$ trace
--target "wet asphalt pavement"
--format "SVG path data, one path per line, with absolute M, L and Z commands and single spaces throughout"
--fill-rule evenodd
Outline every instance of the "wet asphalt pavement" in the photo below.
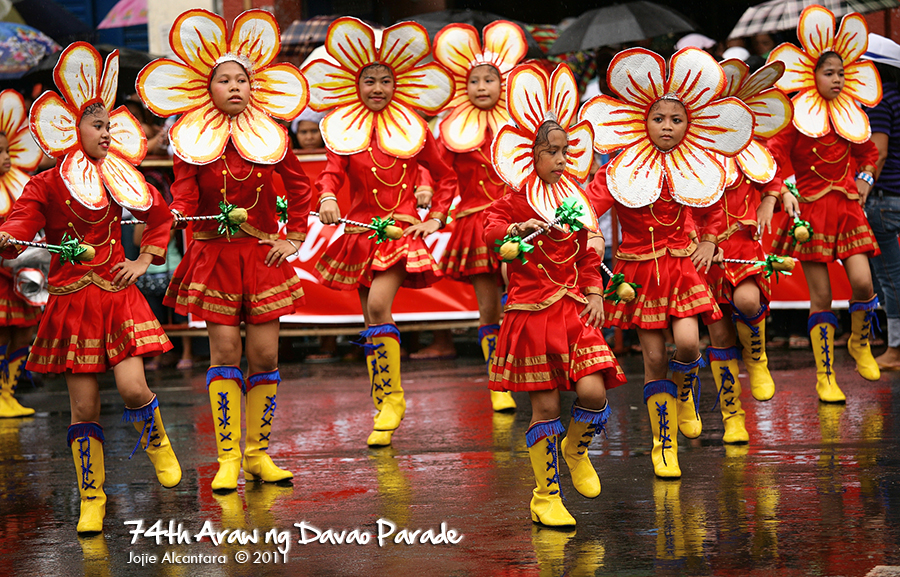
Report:
M 678 438 L 683 479 L 665 482 L 653 476 L 649 417 L 642 402 L 640 358 L 632 355 L 621 359 L 630 383 L 609 392 L 612 411 L 606 437 L 594 440 L 589 454 L 604 484 L 601 496 L 588 500 L 573 490 L 566 466 L 561 467 L 562 489 L 578 527 L 565 532 L 533 525 L 527 508 L 534 483 L 524 439 L 530 416 L 527 395 L 517 394 L 518 412 L 498 415 L 490 410 L 484 364 L 474 357 L 442 362 L 404 362 L 403 375 L 409 410 L 391 448 L 372 450 L 365 446 L 373 416 L 363 361 L 328 365 L 283 364 L 270 455 L 296 475 L 292 486 L 246 483 L 229 495 L 214 494 L 209 487 L 216 470 L 214 439 L 203 368 L 184 373 L 170 369 L 149 374 L 150 387 L 158 394 L 164 422 L 185 474 L 176 489 L 161 488 L 143 451 L 128 459 L 138 437 L 131 424 L 121 422 L 122 403 L 109 377 L 102 380 L 102 423 L 104 427 L 108 503 L 104 535 L 88 538 L 76 536 L 79 503 L 75 469 L 65 441 L 69 418 L 64 381 L 49 377 L 39 389 L 22 388 L 19 398 L 39 414 L 26 419 L 0 419 L 0 557 L 4 575 L 38 576 L 103 575 L 414 575 L 655 575 L 900 575 L 900 411 L 900 373 L 886 373 L 874 384 L 859 378 L 845 349 L 838 351 L 835 365 L 847 405 L 823 405 L 816 400 L 812 351 L 770 352 L 770 365 L 779 390 L 766 404 L 753 401 L 742 373 L 750 445 L 724 446 L 720 413 L 711 411 L 716 394 L 708 368 L 701 371 L 704 433 L 697 441 Z M 572 396 L 565 396 L 563 423 L 567 422 Z M 258 542 L 238 542 L 257 530 Z

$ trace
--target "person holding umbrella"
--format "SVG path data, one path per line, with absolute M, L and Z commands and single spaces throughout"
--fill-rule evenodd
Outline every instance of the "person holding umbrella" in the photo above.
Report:
M 865 207 L 866 215 L 883 254 L 870 261 L 884 304 L 887 320 L 887 348 L 883 354 L 875 358 L 881 371 L 900 371 L 900 295 L 897 291 L 900 286 L 900 246 L 897 241 L 900 230 L 900 45 L 882 36 L 870 33 L 868 47 L 864 57 L 874 62 L 882 81 L 883 98 L 875 107 L 865 109 L 872 128 L 872 140 L 879 152 L 875 175 L 876 185 L 868 197 Z
M 862 208 L 873 186 L 879 151 L 870 139 L 871 126 L 859 103 L 872 107 L 881 100 L 881 86 L 874 63 L 858 61 L 866 51 L 868 31 L 865 18 L 855 13 L 844 16 L 837 34 L 834 14 L 821 6 L 813 5 L 803 9 L 797 31 L 803 50 L 785 42 L 773 50 L 768 61 L 782 61 L 787 69 L 776 86 L 787 93 L 795 92 L 793 123 L 769 141 L 768 146 L 778 164 L 780 178 L 796 175 L 796 191 L 785 186 L 781 195 L 784 211 L 778 218 L 771 252 L 800 259 L 810 294 L 810 312 L 808 326 L 817 368 L 816 389 L 820 402 L 843 403 L 846 399 L 836 380 L 834 362 L 834 334 L 838 323 L 832 309 L 832 295 L 827 263 L 840 259 L 853 291 L 850 303 L 851 333 L 847 346 L 860 375 L 867 380 L 879 380 L 881 371 L 870 350 L 869 336 L 878 301 L 873 289 L 869 260 L 881 252 Z M 768 227 L 772 219 L 772 207 L 759 214 L 759 226 Z
M 175 154 L 172 212 L 178 217 L 218 215 L 218 219 L 194 222 L 193 241 L 175 272 L 163 303 L 182 315 L 191 314 L 206 321 L 209 334 L 211 365 L 207 372 L 207 386 L 214 424 L 219 468 L 210 486 L 217 491 L 235 491 L 241 469 L 247 481 L 281 482 L 292 479 L 292 473 L 277 466 L 269 453 L 280 378 L 278 367 L 279 317 L 294 312 L 304 296 L 300 282 L 287 258 L 296 252 L 306 233 L 311 189 L 307 178 L 291 148 L 287 130 L 272 118 L 290 121 L 302 111 L 308 100 L 308 85 L 299 70 L 291 64 L 273 62 L 279 51 L 280 34 L 272 13 L 254 9 L 238 15 L 230 32 L 223 18 L 200 8 L 182 13 L 174 22 L 170 41 L 179 61 L 163 58 L 150 63 L 138 76 L 137 91 L 149 110 L 160 116 L 182 115 L 169 131 Z M 278 236 L 277 194 L 273 183 L 280 176 L 288 194 L 286 238 Z M 246 449 L 241 457 L 241 394 L 246 393 Z M 250 375 L 245 381 L 240 365 L 245 351 Z M 241 339 L 241 323 L 246 328 L 246 347 Z
M 657 477 L 676 478 L 681 476 L 677 453 L 678 429 L 688 438 L 698 438 L 703 429 L 699 414 L 699 368 L 706 365 L 699 349 L 698 315 L 708 324 L 721 319 L 721 312 L 700 270 L 707 272 L 716 252 L 718 236 L 724 232 L 724 216 L 720 201 L 726 185 L 726 172 L 716 155 L 735 156 L 751 141 L 754 120 L 750 109 L 736 97 L 720 98 L 726 84 L 723 70 L 710 54 L 692 47 L 681 50 L 671 58 L 667 72 L 665 59 L 649 50 L 635 48 L 623 51 L 614 58 L 607 76 L 610 88 L 619 98 L 601 94 L 587 102 L 580 113 L 594 128 L 594 149 L 601 153 L 622 150 L 589 184 L 587 191 L 600 215 L 615 205 L 623 233 L 614 272 L 637 287 L 636 299 L 616 299 L 609 316 L 609 325 L 624 328 L 637 327 L 644 360 L 644 400 L 647 405 L 653 432 L 652 462 Z M 692 242 L 687 229 L 691 218 L 699 223 L 701 214 L 708 224 L 697 245 Z M 677 348 L 673 359 L 667 363 L 665 331 L 671 328 Z M 667 378 L 669 367 L 673 372 L 672 380 Z
M 579 184 L 587 178 L 593 158 L 591 151 L 592 131 L 588 121 L 575 122 L 578 100 L 575 77 L 567 65 L 559 65 L 551 75 L 537 64 L 522 64 L 510 72 L 508 109 L 512 120 L 500 128 L 493 142 L 493 159 L 498 174 L 515 191 L 492 203 L 485 211 L 485 241 L 508 263 L 509 291 L 496 352 L 489 370 L 491 390 L 528 392 L 533 412 L 525 439 L 536 482 L 530 506 L 532 521 L 551 526 L 571 526 L 577 523 L 563 504 L 559 473 L 560 456 L 566 461 L 576 490 L 589 499 L 601 493 L 601 483 L 587 453 L 591 440 L 605 429 L 610 413 L 606 390 L 622 385 L 626 378 L 600 331 L 604 318 L 600 256 L 588 245 L 588 233 L 598 231 L 597 216 Z M 567 433 L 561 421 L 561 391 L 574 391 L 577 395 Z
M 31 240 L 42 227 L 50 244 L 83 245 L 86 260 L 65 261 L 62 254 L 54 254 L 50 262 L 49 297 L 26 368 L 38 372 L 64 374 L 70 398 L 72 422 L 66 433 L 78 477 L 81 500 L 78 533 L 102 532 L 106 507 L 103 427 L 99 423 L 101 405 L 97 375 L 112 370 L 125 407 L 123 420 L 134 424 L 140 435 L 137 446 L 144 446 L 162 486 L 175 487 L 183 475 L 163 425 L 156 395 L 147 387 L 142 357 L 160 355 L 173 347 L 134 282 L 152 264 L 164 263 L 172 218 L 159 192 L 147 184 L 135 167 L 146 155 L 146 140 L 136 119 L 123 107 L 113 110 L 118 78 L 117 53 L 113 52 L 104 64 L 94 46 L 79 41 L 64 50 L 55 72 L 61 96 L 48 90 L 31 106 L 30 129 L 43 151 L 59 160 L 56 167 L 31 178 L 0 231 L 0 254 L 9 259 L 17 256 L 19 247 L 10 240 Z M 137 260 L 126 259 L 122 248 L 120 218 L 123 207 L 147 222 Z
M 347 219 L 367 223 L 376 218 L 381 222 L 392 220 L 404 230 L 397 240 L 375 239 L 368 228 L 347 225 L 339 239 L 328 246 L 314 269 L 320 283 L 333 289 L 358 291 L 367 329 L 360 334 L 365 338 L 372 399 L 376 409 L 373 430 L 366 441 L 369 446 L 388 446 L 405 413 L 406 405 L 400 371 L 400 334 L 390 311 L 399 287 L 425 288 L 437 281 L 441 274 L 423 239 L 443 227 L 457 184 L 456 176 L 443 160 L 440 149 L 417 110 L 432 115 L 445 106 L 450 98 L 451 77 L 438 62 L 420 63 L 430 52 L 430 42 L 423 26 L 407 21 L 385 29 L 379 46 L 372 28 L 358 19 L 347 17 L 332 22 L 325 45 L 329 59 L 316 59 L 303 68 L 311 90 L 310 108 L 320 112 L 330 111 L 320 124 L 327 149 L 327 163 L 317 180 L 319 215 L 324 224 L 337 224 L 343 216 L 335 195 L 348 177 L 352 204 L 346 213 Z M 415 191 L 422 165 L 436 182 L 431 208 L 424 221 L 418 218 Z
M 440 123 L 441 141 L 448 151 L 451 165 L 459 178 L 461 200 L 455 215 L 456 228 L 445 250 L 446 256 L 442 264 L 444 274 L 458 280 L 471 281 L 478 301 L 480 320 L 478 335 L 486 363 L 490 367 L 496 343 L 501 313 L 501 294 L 500 263 L 492 255 L 492 248 L 484 240 L 484 209 L 507 193 L 507 185 L 497 174 L 492 162 L 490 146 L 494 135 L 509 118 L 507 109 L 506 76 L 527 52 L 524 32 L 518 25 L 500 19 L 484 27 L 484 46 L 482 50 L 476 28 L 467 24 L 452 24 L 442 29 L 435 38 L 434 58 L 451 72 L 454 82 L 453 98 L 446 109 L 448 114 Z M 492 408 L 496 411 L 514 410 L 517 405 L 509 392 L 491 390 Z

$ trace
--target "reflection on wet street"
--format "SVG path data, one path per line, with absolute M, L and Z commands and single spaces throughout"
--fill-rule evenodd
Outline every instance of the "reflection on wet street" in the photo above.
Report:
M 878 566 L 900 566 L 900 374 L 884 373 L 880 382 L 866 382 L 855 373 L 845 350 L 836 359 L 847 405 L 823 405 L 817 401 L 812 352 L 772 352 L 769 359 L 779 391 L 769 403 L 755 402 L 746 386 L 743 399 L 750 445 L 724 446 L 722 421 L 709 385 L 701 401 L 704 425 L 700 440 L 679 439 L 681 480 L 656 480 L 650 459 L 651 430 L 643 403 L 639 357 L 621 359 L 630 383 L 609 393 L 612 413 L 605 436 L 594 440 L 589 453 L 604 485 L 600 497 L 588 500 L 575 491 L 564 466 L 561 485 L 567 507 L 578 526 L 565 532 L 533 525 L 527 508 L 534 482 L 524 436 L 530 418 L 527 395 L 515 396 L 520 409 L 515 415 L 491 412 L 483 363 L 476 359 L 403 364 L 408 410 L 391 448 L 367 449 L 372 415 L 364 363 L 332 365 L 283 364 L 270 452 L 277 464 L 294 472 L 293 486 L 240 482 L 238 491 L 220 496 L 209 489 L 216 470 L 214 436 L 203 370 L 186 373 L 167 370 L 148 375 L 166 416 L 166 427 L 185 474 L 176 489 L 161 488 L 143 451 L 128 459 L 137 438 L 133 426 L 121 422 L 122 402 L 108 379 L 102 389 L 108 504 L 103 536 L 77 538 L 79 498 L 72 458 L 66 444 L 69 402 L 62 379 L 47 379 L 40 389 L 20 388 L 22 403 L 39 410 L 33 418 L 0 420 L 0 554 L 6 574 L 32 577 L 38 575 L 402 575 L 425 570 L 431 575 L 865 575 Z M 572 397 L 564 397 L 563 421 L 567 423 Z M 707 369 L 700 379 L 713 384 Z

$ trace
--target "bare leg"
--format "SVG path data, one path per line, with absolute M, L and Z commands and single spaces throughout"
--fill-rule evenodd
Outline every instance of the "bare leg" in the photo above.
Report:
M 644 365 L 644 380 L 645 384 L 653 381 L 666 379 L 668 371 L 668 362 L 666 353 L 665 334 L 663 330 L 659 329 L 642 329 L 638 328 L 637 332 L 641 346 Z
M 529 391 L 532 408 L 532 418 L 529 426 L 533 425 L 537 422 L 542 421 L 548 421 L 560 418 L 560 396 L 558 390 Z
M 278 318 L 266 323 L 260 324 L 246 324 L 246 354 L 248 362 L 248 370 L 249 374 L 274 371 L 278 365 L 278 347 L 280 324 Z
M 210 352 L 210 364 L 214 366 L 222 365 L 239 367 L 242 355 L 242 344 L 239 326 L 224 325 L 207 322 L 207 328 L 209 336 Z
M 98 422 L 100 415 L 99 385 L 95 374 L 77 374 L 70 372 L 66 372 L 65 377 L 70 399 L 71 423 L 88 422 Z
M 500 302 L 501 298 L 500 288 L 498 284 L 498 280 L 496 274 L 478 274 L 470 277 L 471 282 L 475 291 L 479 309 L 479 324 L 483 325 L 496 324 L 500 321 L 501 306 Z
M 140 408 L 153 400 L 153 393 L 149 390 L 144 373 L 143 361 L 142 357 L 127 357 L 113 368 L 117 388 L 127 408 Z

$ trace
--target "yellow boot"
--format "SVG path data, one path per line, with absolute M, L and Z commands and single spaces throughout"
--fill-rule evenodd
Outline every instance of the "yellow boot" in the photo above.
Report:
M 875 310 L 879 305 L 877 296 L 873 296 L 869 301 L 861 302 L 851 302 L 849 309 L 851 317 L 851 335 L 847 344 L 850 355 L 856 360 L 857 370 L 862 377 L 871 381 L 876 381 L 880 379 L 880 370 L 871 352 L 869 337 L 872 330 L 871 323 L 873 319 L 877 321 Z
M 764 304 L 755 317 L 747 317 L 734 308 L 734 322 L 742 348 L 742 357 L 748 372 L 752 394 L 757 401 L 766 401 L 772 398 L 775 392 L 775 385 L 767 365 L 765 322 L 768 307 Z M 738 374 L 735 370 L 734 375 Z
M 249 377 L 247 385 L 247 435 L 243 466 L 245 479 L 251 481 L 258 480 L 268 482 L 285 481 L 294 478 L 292 473 L 276 466 L 267 452 L 269 445 L 276 405 L 277 387 L 281 380 L 278 369 L 270 372 L 253 374 Z
M 28 347 L 21 348 L 11 354 L 7 364 L 6 359 L 7 346 L 3 344 L 0 348 L 0 366 L 6 364 L 6 368 L 0 368 L 0 418 L 13 418 L 34 415 L 35 409 L 24 407 L 15 399 L 14 394 L 19 376 L 23 372 L 29 349 Z
M 497 339 L 500 328 L 500 324 L 492 324 L 479 326 L 478 336 L 486 364 L 488 373 L 490 376 L 490 366 L 496 349 Z M 495 391 L 491 390 L 490 395 L 492 407 L 495 412 L 512 411 L 516 410 L 516 404 L 510 392 L 506 391 Z
M 156 394 L 153 399 L 143 407 L 136 409 L 126 408 L 123 420 L 134 424 L 135 429 L 141 434 L 137 444 L 131 454 L 132 457 L 138 447 L 143 446 L 155 469 L 157 477 L 162 486 L 167 488 L 176 487 L 182 478 L 182 471 L 165 430 L 160 414 Z
M 679 391 L 677 399 L 678 428 L 684 436 L 691 439 L 699 437 L 702 432 L 702 423 L 699 412 L 700 380 L 698 374 L 699 368 L 708 366 L 701 355 L 698 359 L 691 363 L 683 363 L 673 359 L 669 363 L 669 367 L 673 372 L 672 379 Z
M 837 384 L 833 368 L 834 333 L 837 326 L 837 318 L 832 311 L 821 311 L 810 315 L 808 322 L 808 327 L 815 360 L 817 377 L 816 388 L 820 401 L 828 403 L 846 403 L 846 397 Z
M 644 384 L 644 401 L 648 408 L 653 435 L 653 445 L 651 456 L 656 476 L 663 478 L 681 478 L 681 471 L 678 464 L 677 449 L 677 430 L 673 427 L 678 420 L 678 405 L 676 398 L 679 389 L 671 380 L 657 380 Z
M 79 488 L 81 500 L 79 521 L 77 527 L 77 533 L 95 533 L 102 532 L 107 498 L 103 489 L 105 478 L 103 447 L 104 436 L 102 427 L 94 422 L 71 424 L 68 429 L 67 441 L 71 449 L 76 470 L 79 477 Z
M 589 498 L 596 498 L 601 492 L 601 483 L 587 453 L 591 440 L 595 435 L 604 430 L 610 413 L 608 400 L 603 410 L 590 410 L 573 403 L 572 416 L 566 437 L 561 441 L 560 450 L 564 457 L 571 474 L 574 487 L 582 495 Z
M 745 413 L 741 406 L 740 396 L 741 386 L 738 377 L 739 370 L 738 361 L 739 354 L 737 347 L 721 348 L 708 347 L 707 351 L 711 368 L 718 392 L 717 404 L 719 404 L 722 413 L 724 428 L 723 442 L 727 444 L 739 444 L 748 443 L 749 437 L 745 427 Z
M 548 526 L 573 526 L 577 523 L 563 505 L 559 476 L 557 441 L 558 436 L 565 431 L 558 417 L 550 421 L 540 421 L 533 424 L 526 433 L 526 441 L 537 487 L 533 490 L 533 495 L 530 505 L 532 521 Z
M 372 341 L 374 360 L 372 367 L 372 387 L 371 392 L 374 405 L 378 411 L 374 418 L 373 431 L 366 442 L 370 446 L 386 446 L 391 444 L 392 434 L 399 426 L 405 414 L 406 406 L 403 390 L 401 386 L 400 363 L 400 332 L 394 324 L 383 324 L 370 327 L 360 335 Z
M 227 491 L 236 489 L 241 466 L 241 398 L 244 385 L 243 376 L 239 368 L 234 366 L 211 366 L 207 373 L 207 384 L 215 430 L 219 468 L 211 485 L 214 491 Z

